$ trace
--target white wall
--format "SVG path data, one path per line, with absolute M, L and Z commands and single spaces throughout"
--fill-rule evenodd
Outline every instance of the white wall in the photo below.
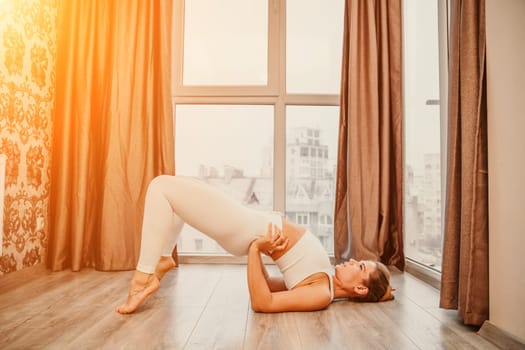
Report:
M 486 0 L 487 50 L 488 147 L 489 177 L 489 251 L 490 295 L 490 323 L 523 341 L 525 340 L 525 0 Z

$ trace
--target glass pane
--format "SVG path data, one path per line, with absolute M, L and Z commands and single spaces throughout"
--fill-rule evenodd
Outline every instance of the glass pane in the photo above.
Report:
M 294 93 L 339 94 L 341 69 L 344 15 L 344 0 L 287 0 L 286 19 L 286 77 L 287 93 Z
M 245 205 L 262 210 L 273 210 L 273 127 L 274 113 L 273 106 L 207 105 L 176 105 L 175 150 L 176 174 L 197 177 L 219 188 Z M 219 245 L 190 226 L 185 224 L 178 243 L 179 252 L 204 253 L 226 253 Z
M 187 0 L 185 4 L 183 85 L 201 85 L 205 86 L 222 85 L 267 85 L 268 45 L 268 0 Z
M 440 270 L 442 253 L 441 204 L 440 127 L 439 56 L 438 33 L 438 0 L 409 0 L 404 2 L 404 39 L 405 129 L 405 250 L 406 256 L 435 269 Z
M 339 106 L 287 106 L 286 111 L 286 217 L 293 222 L 305 227 L 318 237 L 328 253 L 333 254 L 333 226 L 335 191 L 335 183 L 338 137 Z

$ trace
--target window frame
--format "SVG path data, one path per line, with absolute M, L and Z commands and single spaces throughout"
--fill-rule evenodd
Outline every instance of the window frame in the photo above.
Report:
M 274 209 L 285 213 L 286 181 L 285 171 L 286 165 L 286 129 L 285 116 L 286 106 L 340 106 L 340 96 L 331 94 L 286 94 L 286 0 L 268 0 L 269 41 L 268 54 L 268 84 L 264 86 L 182 86 L 184 18 L 184 0 L 173 0 L 173 24 L 172 79 L 172 100 L 175 120 L 175 105 L 180 104 L 234 104 L 274 105 Z M 444 228 L 447 165 L 446 161 L 448 116 L 448 75 L 447 71 L 448 59 L 449 24 L 449 11 L 448 0 L 438 0 L 440 92 L 441 128 L 441 190 L 442 232 Z M 181 262 L 232 263 L 246 264 L 246 259 L 222 255 L 217 257 L 188 253 L 180 254 Z M 415 271 L 439 289 L 440 273 L 417 262 L 407 258 L 407 272 Z M 265 263 L 272 262 L 266 258 Z
M 278 6 L 279 0 L 268 0 L 268 80 L 266 85 L 249 85 L 227 86 L 216 85 L 210 86 L 183 86 L 183 79 L 184 41 L 184 23 L 185 0 L 175 0 L 173 4 L 173 31 L 172 60 L 173 64 L 172 75 L 172 91 L 175 96 L 203 96 L 207 97 L 214 96 L 279 96 L 279 67 L 278 63 L 280 50 L 279 39 L 279 30 L 280 14 Z
M 274 105 L 274 190 L 273 203 L 274 210 L 285 213 L 286 209 L 286 176 L 285 172 L 286 164 L 286 106 L 340 106 L 340 94 L 290 94 L 286 92 L 286 0 L 268 0 L 268 84 L 264 86 L 184 86 L 182 78 L 183 67 L 184 9 L 185 0 L 174 0 L 173 5 L 172 60 L 173 64 L 171 76 L 174 125 L 176 125 L 176 105 L 183 104 L 215 105 L 220 104 L 237 105 Z M 225 261 L 245 263 L 245 259 L 226 256 L 217 260 L 221 263 Z M 201 261 L 192 253 L 179 253 L 180 256 L 192 256 L 188 261 L 197 262 Z M 207 262 L 211 261 L 208 259 L 203 259 Z

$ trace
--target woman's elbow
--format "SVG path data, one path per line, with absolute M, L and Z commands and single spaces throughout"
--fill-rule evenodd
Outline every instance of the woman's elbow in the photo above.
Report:
M 257 303 L 252 301 L 251 303 L 251 307 L 254 312 L 261 313 L 267 312 L 267 309 L 261 303 Z
M 263 312 L 261 306 L 257 304 L 252 302 L 251 305 L 252 310 L 255 312 Z
M 251 307 L 254 312 L 263 313 L 272 312 L 271 310 L 270 303 L 265 302 L 261 301 L 256 301 L 252 300 L 251 303 Z

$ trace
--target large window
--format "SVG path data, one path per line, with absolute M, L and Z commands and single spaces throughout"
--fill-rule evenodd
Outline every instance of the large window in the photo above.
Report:
M 444 181 L 445 153 L 444 147 L 446 114 L 446 91 L 441 90 L 446 86 L 446 2 L 435 0 L 404 0 L 404 9 L 404 91 L 405 169 L 404 173 L 405 255 L 410 259 L 437 270 L 441 270 L 442 244 L 442 235 L 443 229 L 442 220 L 444 191 L 442 191 Z
M 223 0 L 175 0 L 174 7 L 173 99 L 175 107 L 175 149 L 177 174 L 198 177 L 228 193 L 244 205 L 264 210 L 276 210 L 316 234 L 329 253 L 333 253 L 333 217 L 338 130 L 340 74 L 344 8 L 344 0 Z M 179 242 L 179 253 L 223 254 L 223 250 L 215 243 L 189 226 L 185 226 Z

